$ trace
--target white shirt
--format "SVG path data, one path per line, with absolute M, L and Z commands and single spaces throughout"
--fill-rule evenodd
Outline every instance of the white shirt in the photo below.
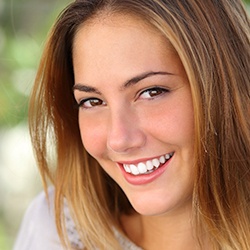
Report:
M 48 193 L 49 199 L 49 203 L 44 192 L 40 193 L 32 202 L 27 210 L 23 219 L 19 233 L 14 246 L 13 250 L 64 250 L 63 246 L 61 245 L 59 237 L 56 229 L 54 213 L 54 188 L 49 188 Z M 64 209 L 65 217 L 67 218 L 66 222 L 66 226 L 68 234 L 69 239 L 72 245 L 76 245 L 83 249 L 83 244 L 79 241 L 78 235 L 74 227 L 74 223 L 69 214 L 69 210 L 66 205 Z M 117 238 L 121 245 L 124 250 L 142 250 L 127 239 L 114 230 L 115 237 Z
M 32 202 L 27 210 L 23 219 L 19 233 L 13 249 L 14 250 L 60 250 L 64 250 L 60 243 L 59 237 L 57 233 L 54 216 L 53 202 L 54 196 L 54 189 L 48 189 L 49 195 L 49 205 L 44 192 L 38 195 Z

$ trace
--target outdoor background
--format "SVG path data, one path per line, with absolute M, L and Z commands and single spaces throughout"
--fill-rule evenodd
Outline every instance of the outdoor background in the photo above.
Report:
M 24 212 L 33 197 L 42 189 L 39 175 L 33 158 L 32 153 L 27 126 L 27 115 L 28 97 L 30 92 L 45 39 L 52 24 L 56 17 L 61 11 L 71 0 L 0 0 L 0 250 L 11 250 Z M 246 1 L 250 4 L 250 0 Z
M 0 0 L 0 250 L 11 250 L 24 212 L 33 197 L 42 189 L 39 175 L 33 158 L 32 153 L 27 126 L 27 116 L 28 96 L 30 92 L 45 39 L 52 24 L 57 16 L 70 0 Z

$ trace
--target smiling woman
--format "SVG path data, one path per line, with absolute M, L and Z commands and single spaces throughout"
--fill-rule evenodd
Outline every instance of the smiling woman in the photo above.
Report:
M 185 1 L 137 0 L 97 0 L 93 1 L 77 0 L 67 7 L 57 21 L 50 35 L 38 72 L 30 104 L 30 130 L 48 200 L 55 205 L 51 211 L 43 194 L 36 199 L 26 214 L 16 245 L 16 249 L 48 249 L 110 249 L 159 249 L 246 250 L 250 248 L 250 215 L 249 211 L 250 189 L 250 84 L 250 69 L 249 20 L 241 2 L 228 0 Z M 56 166 L 50 162 L 48 136 L 53 135 L 56 155 Z M 54 187 L 47 190 L 47 180 L 51 180 Z

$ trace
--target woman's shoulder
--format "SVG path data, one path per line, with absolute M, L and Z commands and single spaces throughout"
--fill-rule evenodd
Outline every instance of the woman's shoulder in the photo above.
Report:
M 13 250 L 42 250 L 46 249 L 53 250 L 62 250 L 64 249 L 60 242 L 56 227 L 55 221 L 54 208 L 54 194 L 55 192 L 53 187 L 48 188 L 48 196 L 47 198 L 45 192 L 42 192 L 36 196 L 29 206 L 24 216 Z M 75 225 L 71 217 L 69 209 L 65 199 L 64 207 L 64 211 L 65 223 L 67 233 L 71 246 L 80 249 L 84 248 L 82 243 L 79 238 Z M 114 234 L 123 249 L 130 250 L 142 250 L 135 245 L 126 237 L 121 234 L 114 228 Z
M 58 250 L 64 249 L 60 243 L 59 237 L 57 233 L 55 222 L 53 203 L 54 197 L 54 188 L 48 188 L 48 200 L 44 192 L 40 192 L 31 203 L 28 208 L 24 216 L 17 238 L 16 242 L 14 246 L 14 250 L 41 250 L 45 249 Z

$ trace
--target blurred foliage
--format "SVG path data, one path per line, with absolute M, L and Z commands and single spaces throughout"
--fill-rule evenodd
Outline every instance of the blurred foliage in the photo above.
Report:
M 1 221 L 0 219 L 0 249 L 4 250 L 6 249 L 10 249 L 11 242 L 8 241 L 8 239 L 7 234 L 2 222 Z
M 41 53 L 44 41 L 48 31 L 51 25 L 58 14 L 70 0 L 0 0 L 0 86 L 0 128 L 14 126 L 22 121 L 25 121 L 27 116 L 28 96 L 34 80 L 36 69 Z
M 32 87 L 37 67 L 46 37 L 51 26 L 57 16 L 66 5 L 74 0 L 0 0 L 0 133 L 0 144 L 2 139 L 1 137 L 7 129 L 13 128 L 20 123 L 26 122 L 28 105 L 29 94 Z M 0 250 L 11 250 L 16 232 L 14 231 L 19 221 L 16 221 L 17 216 L 12 216 L 12 222 L 10 218 L 6 218 L 6 214 L 2 205 L 3 200 L 0 194 Z M 5 189 L 0 191 L 7 195 L 11 192 Z M 0 165 L 1 169 L 5 165 Z

